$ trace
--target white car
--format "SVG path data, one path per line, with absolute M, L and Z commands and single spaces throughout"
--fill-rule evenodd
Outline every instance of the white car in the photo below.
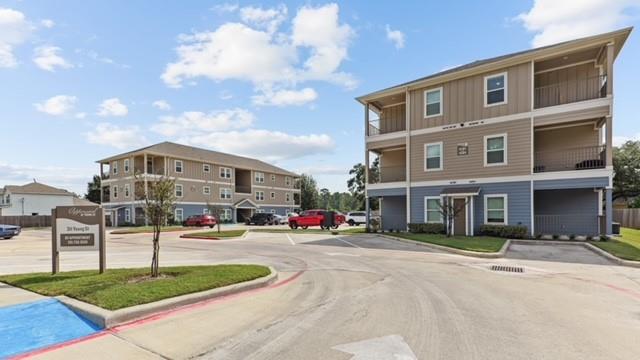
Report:
M 354 226 L 364 224 L 366 223 L 366 213 L 362 211 L 363 212 L 349 212 L 346 216 L 346 221 L 349 225 L 350 226 Z
M 274 214 L 274 223 L 278 225 L 288 224 L 288 218 L 284 216 L 280 215 Z

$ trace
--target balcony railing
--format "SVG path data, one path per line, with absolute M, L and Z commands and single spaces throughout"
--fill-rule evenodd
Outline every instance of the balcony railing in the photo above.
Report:
M 534 104 L 535 108 L 541 108 L 558 105 L 606 97 L 607 79 L 606 75 L 598 76 L 561 82 L 537 87 L 535 89 L 535 93 Z
M 600 221 L 598 216 L 586 214 L 553 214 L 549 215 L 534 215 L 534 223 L 535 233 L 538 235 L 578 235 L 591 236 L 599 234 L 599 225 Z
M 406 166 L 384 166 L 377 168 L 370 168 L 368 181 L 370 184 L 383 183 L 395 182 L 406 181 Z
M 378 135 L 395 132 L 403 131 L 407 128 L 404 120 L 395 119 L 391 118 L 384 118 L 382 119 L 374 119 L 369 121 L 368 128 L 368 136 L 373 136 Z
M 370 120 L 368 126 L 368 135 L 371 136 L 380 135 L 380 120 L 378 119 L 373 119 L 375 120 Z
M 593 146 L 570 148 L 560 150 L 536 151 L 534 159 L 534 173 L 557 171 L 579 170 L 603 168 L 606 166 L 606 145 Z
M 251 186 L 241 185 L 236 185 L 235 187 L 235 191 L 236 193 L 251 194 Z

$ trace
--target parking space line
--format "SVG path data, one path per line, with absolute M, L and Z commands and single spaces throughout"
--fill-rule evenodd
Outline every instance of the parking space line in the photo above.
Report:
M 336 239 L 345 243 L 353 247 L 361 249 L 363 248 L 359 246 L 350 242 L 339 237 L 336 237 Z
M 296 245 L 296 244 L 289 234 L 287 233 L 285 233 L 286 236 L 289 241 L 292 245 Z

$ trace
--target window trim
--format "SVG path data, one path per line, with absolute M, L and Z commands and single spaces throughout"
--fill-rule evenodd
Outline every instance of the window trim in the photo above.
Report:
M 501 134 L 485 135 L 483 139 L 484 155 L 484 167 L 501 166 L 508 165 L 508 136 L 506 132 Z M 487 140 L 491 138 L 497 138 L 499 137 L 503 137 L 503 151 L 504 153 L 503 162 L 499 163 L 488 163 L 488 151 Z
M 264 195 L 264 191 L 256 191 L 254 197 L 256 201 L 264 201 L 265 197 Z M 262 194 L 261 199 L 258 199 L 258 194 Z
M 184 210 L 181 208 L 176 208 L 174 212 L 174 220 L 177 220 L 178 216 L 178 212 L 180 212 L 180 220 L 178 221 L 184 221 Z
M 202 215 L 209 215 L 209 209 L 205 207 L 204 209 L 203 207 L 203 211 Z
M 276 175 L 274 174 L 272 174 L 270 175 L 271 179 L 272 182 L 276 182 Z
M 114 186 L 110 189 L 111 191 L 111 195 L 113 195 L 113 198 L 118 198 L 118 186 L 116 185 L 112 185 Z
M 441 204 L 442 200 L 443 199 L 439 196 L 425 196 L 424 199 L 424 222 L 427 223 L 444 223 L 444 218 L 441 212 L 439 212 L 440 217 L 440 221 L 429 221 L 428 218 L 428 209 L 427 204 L 428 200 L 438 200 Z
M 429 143 L 425 143 L 424 146 L 424 157 L 423 162 L 424 170 L 425 172 L 442 171 L 444 167 L 444 149 L 443 142 L 441 141 L 439 142 Z M 432 146 L 433 145 L 438 145 L 440 148 L 440 159 L 439 168 L 427 168 L 427 154 L 428 156 L 427 150 L 428 146 Z
M 210 173 L 211 171 L 211 165 L 207 163 L 203 163 L 202 165 L 203 173 Z M 208 168 L 208 170 L 205 169 Z
M 220 167 L 219 173 L 219 177 L 223 179 L 231 179 L 232 177 L 232 172 L 230 167 Z M 227 178 L 227 171 L 229 176 Z M 223 175 L 224 172 L 224 177 Z
M 272 191 L 271 193 L 270 191 L 270 199 L 275 199 L 276 197 L 276 193 Z
M 112 161 L 111 168 L 113 176 L 118 174 L 118 162 L 117 160 L 113 162 Z
M 131 223 L 131 213 L 130 208 L 125 208 L 124 211 L 124 219 L 125 223 Z
M 182 174 L 184 169 L 184 162 L 181 160 L 174 159 L 174 172 L 177 173 Z M 180 171 L 177 170 L 178 166 L 178 163 L 180 163 Z
M 125 173 L 129 173 L 130 169 L 130 160 L 128 159 L 124 159 L 123 165 L 124 171 Z
M 180 198 L 182 198 L 184 194 L 184 188 L 182 184 L 175 184 L 174 189 L 174 193 L 175 197 Z M 178 195 L 178 187 L 180 187 L 180 195 Z
M 424 109 L 423 111 L 424 115 L 424 119 L 429 118 L 441 116 L 443 115 L 443 87 L 439 87 L 437 88 L 433 88 L 424 90 L 423 94 L 424 100 Z M 440 102 L 439 113 L 437 114 L 428 115 L 427 112 L 427 94 L 435 91 L 439 91 L 440 93 Z
M 483 221 L 485 225 L 508 225 L 508 194 L 484 194 L 484 202 L 483 206 L 484 210 L 484 217 Z M 500 223 L 494 222 L 488 222 L 488 198 L 503 198 L 503 205 L 504 221 Z
M 504 105 L 508 103 L 508 72 L 504 72 L 488 75 L 484 77 L 484 108 L 493 106 Z M 504 92 L 504 98 L 502 102 L 496 103 L 488 104 L 488 80 L 492 78 L 498 77 L 503 75 L 504 79 L 504 84 L 503 88 Z M 496 91 L 495 89 L 491 91 Z
M 263 172 L 254 172 L 254 181 L 257 183 L 261 184 L 265 183 L 265 173 Z M 258 174 L 261 174 L 260 181 L 258 178 Z
M 124 187 L 123 192 L 124 190 L 124 196 L 125 198 L 129 198 L 130 196 L 130 184 L 125 184 Z
M 291 186 L 291 177 L 289 176 L 285 176 L 285 185 L 287 186 Z
M 211 187 L 209 186 L 203 186 L 203 191 L 202 189 L 203 195 L 211 195 Z M 208 189 L 208 192 L 205 191 L 205 189 Z
M 287 192 L 286 194 L 285 192 L 285 202 L 291 202 L 291 193 Z
M 232 192 L 230 188 L 220 188 L 219 191 L 219 198 L 223 200 L 231 200 L 232 198 Z M 228 193 L 228 197 L 226 197 L 226 193 Z M 223 196 L 223 193 L 225 193 L 225 196 Z

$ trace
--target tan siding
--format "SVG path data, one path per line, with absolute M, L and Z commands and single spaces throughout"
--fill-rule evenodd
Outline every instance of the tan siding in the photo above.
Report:
M 531 63 L 524 63 L 501 70 L 473 76 L 422 89 L 412 90 L 410 94 L 411 108 L 411 126 L 412 130 L 446 125 L 531 111 Z M 484 76 L 495 74 L 507 71 L 508 79 L 507 104 L 488 107 L 484 107 Z M 429 89 L 443 87 L 443 116 L 424 118 L 424 91 Z
M 600 91 L 599 69 L 594 66 L 593 62 L 579 65 L 538 74 L 535 76 L 536 98 L 536 106 L 541 107 L 574 102 L 592 99 L 599 97 Z
M 380 133 L 382 134 L 391 132 L 402 131 L 406 129 L 406 120 L 405 122 L 406 114 L 406 108 L 405 104 L 400 104 L 393 106 L 385 107 L 380 115 Z
M 411 181 L 421 181 L 491 177 L 506 175 L 522 175 L 531 173 L 531 131 L 530 118 L 499 123 L 412 136 L 411 143 Z M 508 165 L 484 167 L 484 136 L 507 133 L 507 159 Z M 444 164 L 443 171 L 424 172 L 424 144 L 443 141 Z M 457 144 L 467 143 L 469 147 L 469 154 L 465 156 L 457 156 Z
M 534 136 L 535 151 L 554 151 L 572 148 L 599 145 L 599 131 L 595 129 L 593 124 L 588 125 L 574 126 L 570 127 L 540 131 L 541 130 L 535 131 Z
M 377 150 L 386 148 L 404 146 L 406 143 L 406 138 L 407 137 L 403 136 L 401 137 L 392 139 L 384 140 L 377 141 L 367 142 L 367 149 L 373 150 Z

